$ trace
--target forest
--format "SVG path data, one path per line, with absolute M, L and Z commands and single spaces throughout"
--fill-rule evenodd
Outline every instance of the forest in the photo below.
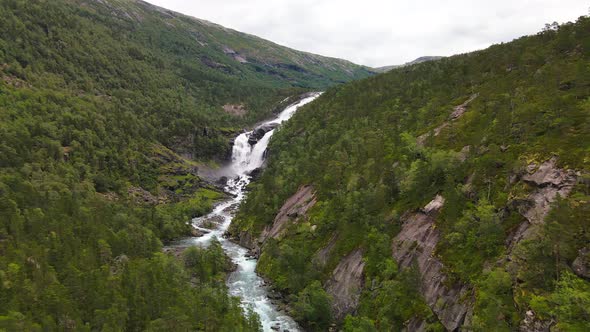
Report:
M 273 137 L 269 147 L 269 164 L 260 180 L 251 185 L 251 191 L 232 226 L 232 234 L 243 239 L 264 236 L 284 202 L 304 185 L 314 188 L 313 206 L 303 218 L 294 213 L 281 235 L 250 242 L 251 248 L 261 251 L 258 272 L 273 282 L 274 288 L 283 293 L 293 316 L 309 331 L 325 331 L 335 322 L 345 331 L 397 331 L 419 322 L 423 331 L 443 331 L 455 324 L 468 331 L 521 331 L 528 320 L 555 331 L 586 331 L 590 329 L 590 282 L 573 267 L 590 242 L 590 17 L 582 16 L 575 22 L 547 26 L 543 31 L 482 50 L 391 70 L 387 73 L 329 89 L 313 103 L 302 109 Z M 452 304 L 466 310 L 464 321 L 450 322 L 444 316 L 451 307 L 447 298 L 430 299 L 425 292 L 434 280 L 420 281 L 424 265 L 403 263 L 395 258 L 411 221 L 421 217 L 434 219 L 430 230 L 437 235 L 432 254 L 424 259 L 438 261 L 440 286 L 462 291 Z M 360 297 L 346 317 L 337 317 L 333 305 L 342 305 L 341 294 L 333 291 L 338 269 L 357 252 L 362 252 L 363 275 L 348 291 Z M 555 185 L 535 178 L 545 168 L 572 181 L 555 196 L 542 196 Z M 406 244 L 418 257 L 421 250 L 430 250 L 418 241 Z M 551 204 L 543 210 L 534 210 L 541 196 Z M 440 212 L 432 218 L 427 211 L 439 203 Z M 519 238 L 523 226 L 535 230 Z
M 231 139 L 236 133 L 271 115 L 285 98 L 312 89 L 318 89 L 372 74 L 366 68 L 341 60 L 300 53 L 254 37 L 158 8 L 139 1 L 9 0 L 0 2 L 0 211 L 0 331 L 162 331 L 258 331 L 257 316 L 240 308 L 238 300 L 228 296 L 224 278 L 232 268 L 218 243 L 207 249 L 191 249 L 179 257 L 162 253 L 163 243 L 190 233 L 190 218 L 204 214 L 225 194 L 199 177 L 197 169 L 223 162 L 231 148 Z M 224 50 L 224 46 L 242 53 L 251 62 L 242 64 Z M 293 68 L 293 62 L 314 57 L 305 68 Z M 233 114 L 224 110 L 224 106 L 236 104 L 243 114 Z M 248 50 L 258 50 L 258 58 L 250 57 Z

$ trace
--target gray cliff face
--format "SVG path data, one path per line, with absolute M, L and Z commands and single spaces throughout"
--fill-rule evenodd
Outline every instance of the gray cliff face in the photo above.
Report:
M 333 317 L 340 322 L 346 315 L 355 311 L 358 306 L 363 285 L 363 275 L 365 263 L 364 263 L 361 249 L 356 249 L 343 259 L 334 270 L 330 279 L 326 282 L 325 287 L 326 291 L 332 296 L 332 309 Z
M 551 208 L 551 204 L 555 202 L 558 196 L 567 197 L 577 182 L 578 174 L 572 170 L 568 170 L 557 168 L 557 158 L 552 158 L 538 165 L 534 164 L 527 165 L 526 173 L 519 178 L 532 187 L 532 191 L 525 199 L 512 202 L 516 209 L 525 219 L 508 238 L 506 243 L 507 249 L 507 254 L 505 258 L 506 268 L 516 280 L 521 267 L 526 259 L 518 245 L 525 240 L 534 240 L 540 233 L 545 222 L 545 219 Z M 536 316 L 532 310 L 528 310 L 518 329 L 523 332 L 535 332 L 548 331 L 555 322 L 543 320 Z M 513 287 L 518 288 L 518 284 L 515 280 Z
M 313 261 L 316 265 L 322 268 L 327 264 L 333 249 L 337 243 L 338 237 L 336 234 L 331 237 L 326 246 L 321 248 L 322 249 L 318 250 L 314 256 Z
M 421 292 L 426 302 L 447 330 L 454 331 L 462 325 L 473 303 L 470 286 L 458 283 L 450 285 L 447 277 L 443 272 L 443 264 L 434 254 L 441 235 L 435 225 L 435 218 L 437 213 L 442 207 L 445 201 L 442 196 L 438 195 L 421 211 L 407 214 L 403 217 L 404 223 L 400 232 L 393 240 L 393 256 L 401 268 L 407 268 L 416 262 L 421 276 Z M 412 322 L 414 327 L 423 326 L 419 321 Z
M 531 238 L 535 233 L 539 226 L 543 225 L 552 203 L 556 200 L 558 195 L 562 197 L 567 197 L 573 188 L 577 181 L 577 174 L 572 170 L 565 170 L 557 168 L 557 159 L 553 158 L 539 165 L 532 164 L 527 167 L 528 173 L 522 176 L 522 180 L 533 187 L 533 191 L 519 207 L 519 213 L 523 215 L 526 219 L 517 229 L 508 240 L 508 252 L 511 253 L 517 244 L 523 240 Z
M 590 249 L 586 248 L 579 249 L 578 255 L 572 264 L 572 269 L 576 275 L 586 279 L 590 279 Z
M 272 224 L 266 227 L 265 228 L 258 239 L 258 243 L 262 245 L 268 238 L 279 238 L 287 228 L 291 222 L 297 222 L 303 218 L 306 218 L 307 211 L 313 207 L 317 201 L 316 198 L 314 188 L 308 185 L 300 186 L 296 193 L 286 200 L 276 216 Z

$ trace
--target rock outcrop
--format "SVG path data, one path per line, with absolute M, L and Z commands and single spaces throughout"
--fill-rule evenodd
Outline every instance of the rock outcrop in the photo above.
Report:
M 547 332 L 551 331 L 551 327 L 555 322 L 552 320 L 546 321 L 548 320 L 542 320 L 538 318 L 532 310 L 528 310 L 525 315 L 525 318 L 521 322 L 519 326 L 518 331 L 523 332 Z
M 252 131 L 248 138 L 248 142 L 250 145 L 254 145 L 263 137 L 270 131 L 274 129 L 278 126 L 278 123 L 267 123 L 256 128 Z
M 426 321 L 417 317 L 415 317 L 406 322 L 405 327 L 402 331 L 405 332 L 422 332 L 426 331 L 427 325 Z
M 393 256 L 401 268 L 407 268 L 416 263 L 421 276 L 421 292 L 426 302 L 447 330 L 454 331 L 462 325 L 472 304 L 471 289 L 466 285 L 458 283 L 452 284 L 443 272 L 443 264 L 435 255 L 435 250 L 440 238 L 440 233 L 435 224 L 435 216 L 443 206 L 445 201 L 442 196 L 438 195 L 420 211 L 415 213 L 408 213 L 402 217 L 403 221 L 402 231 L 393 239 Z
M 308 184 L 303 186 L 300 186 L 296 193 L 286 200 L 276 216 L 272 224 L 265 227 L 260 236 L 258 241 L 261 245 L 269 238 L 279 238 L 291 222 L 296 222 L 306 217 L 307 211 L 314 206 L 317 201 L 316 198 L 314 188 Z
M 508 239 L 507 244 L 510 252 L 514 249 L 515 245 L 524 239 L 529 238 L 534 232 L 537 227 L 532 227 L 544 224 L 544 220 L 557 196 L 566 197 L 570 193 L 577 181 L 577 174 L 572 170 L 565 170 L 557 168 L 557 158 L 552 158 L 540 165 L 530 164 L 527 168 L 527 174 L 522 176 L 522 180 L 530 185 L 534 188 L 532 192 L 525 200 L 518 202 L 517 209 L 526 219 Z
M 247 109 L 246 109 L 244 104 L 226 104 L 222 106 L 222 107 L 225 112 L 234 116 L 241 117 L 242 117 L 247 114 Z
M 443 122 L 442 124 L 437 127 L 433 129 L 433 136 L 437 136 L 441 133 L 443 129 L 447 128 L 450 125 L 451 121 L 454 121 L 461 117 L 467 110 L 467 106 L 475 99 L 480 95 L 476 93 L 469 97 L 466 101 L 459 105 L 453 108 L 453 111 L 449 117 L 448 121 Z M 432 133 L 428 132 L 417 138 L 417 143 L 419 146 L 423 146 L 426 140 Z
M 334 270 L 330 279 L 326 282 L 325 287 L 326 291 L 332 296 L 332 311 L 334 319 L 338 321 L 342 320 L 346 315 L 355 311 L 359 303 L 361 293 L 363 285 L 363 275 L 365 263 L 364 263 L 361 249 L 356 249 L 342 260 L 340 262 Z
M 450 120 L 455 120 L 462 116 L 466 111 L 467 109 L 467 105 L 469 105 L 474 99 L 478 97 L 479 94 L 475 94 L 471 95 L 470 98 L 460 105 L 456 106 L 450 116 Z
M 156 205 L 166 200 L 166 198 L 161 196 L 156 196 L 144 189 L 140 187 L 130 186 L 128 189 L 128 195 L 137 203 L 149 205 Z
M 572 264 L 572 268 L 574 273 L 580 277 L 587 279 L 590 279 L 590 249 L 586 248 L 579 249 L 578 255 Z
M 337 242 L 338 237 L 335 233 L 329 240 L 327 245 L 316 252 L 313 259 L 314 264 L 315 264 L 320 267 L 324 267 L 327 263 L 332 252 Z

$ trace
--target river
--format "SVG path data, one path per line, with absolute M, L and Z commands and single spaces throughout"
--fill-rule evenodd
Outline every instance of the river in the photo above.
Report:
M 257 260 L 246 256 L 249 250 L 222 237 L 230 225 L 236 210 L 246 195 L 245 187 L 251 182 L 250 172 L 262 166 L 264 162 L 264 154 L 275 129 L 269 131 L 252 146 L 247 142 L 251 132 L 242 133 L 236 138 L 233 146 L 231 163 L 227 168 L 231 175 L 224 189 L 231 194 L 232 198 L 217 205 L 211 213 L 193 220 L 194 227 L 207 233 L 200 237 L 187 238 L 176 243 L 177 246 L 185 246 L 196 245 L 207 246 L 214 237 L 218 239 L 226 253 L 236 265 L 237 269 L 231 273 L 227 281 L 230 295 L 240 297 L 243 308 L 250 308 L 259 315 L 263 330 L 268 331 L 276 330 L 281 331 L 299 331 L 300 329 L 295 321 L 283 312 L 279 311 L 271 302 L 267 295 L 268 291 L 262 278 L 255 273 Z M 291 118 L 298 108 L 312 101 L 321 94 L 315 93 L 284 109 L 275 119 L 266 122 L 262 125 L 279 124 Z M 202 227 L 202 223 L 211 220 L 219 221 L 216 228 L 212 230 Z

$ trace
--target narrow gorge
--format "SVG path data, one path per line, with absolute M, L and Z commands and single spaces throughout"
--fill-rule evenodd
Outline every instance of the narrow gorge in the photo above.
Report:
M 299 101 L 287 107 L 274 119 L 261 124 L 254 130 L 242 133 L 235 139 L 230 164 L 223 169 L 228 179 L 224 189 L 232 198 L 218 204 L 211 213 L 193 220 L 193 226 L 204 235 L 185 239 L 173 243 L 172 247 L 186 248 L 193 245 L 206 246 L 215 238 L 221 242 L 222 247 L 235 265 L 236 269 L 230 275 L 227 281 L 230 295 L 240 297 L 244 309 L 252 309 L 259 317 L 264 331 L 276 330 L 285 331 L 300 331 L 297 323 L 285 313 L 280 311 L 270 300 L 265 281 L 256 274 L 256 268 L 257 260 L 250 254 L 250 250 L 226 238 L 226 233 L 240 204 L 247 194 L 246 189 L 248 185 L 252 180 L 252 174 L 260 169 L 263 165 L 267 148 L 274 131 L 282 122 L 286 121 L 296 112 L 298 108 L 316 99 L 321 93 L 309 93 Z

